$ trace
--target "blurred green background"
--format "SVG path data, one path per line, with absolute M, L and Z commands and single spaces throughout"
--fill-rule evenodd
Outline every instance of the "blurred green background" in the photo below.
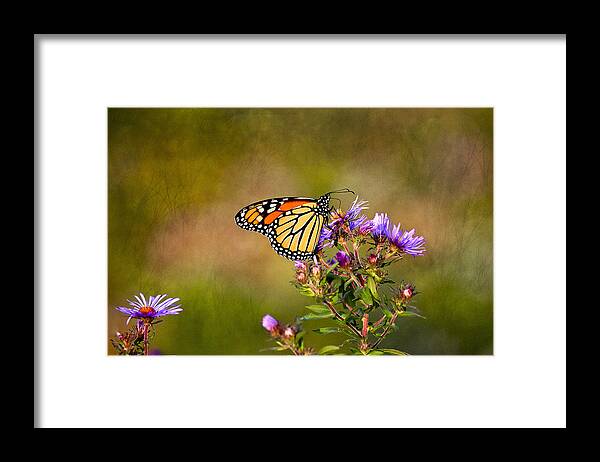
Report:
M 427 319 L 401 318 L 400 328 L 381 345 L 415 354 L 493 354 L 492 240 L 493 168 L 493 112 L 492 108 L 392 109 L 342 108 L 247 109 L 227 108 L 196 109 L 108 108 L 108 270 L 108 337 L 124 328 L 127 317 L 113 309 L 141 291 L 146 295 L 164 293 L 181 298 L 184 310 L 180 315 L 162 318 L 153 346 L 163 354 L 191 355 L 212 354 L 281 354 L 259 350 L 272 346 L 260 322 L 266 312 L 285 322 L 292 322 L 312 300 L 299 294 L 289 283 L 294 277 L 293 264 L 275 253 L 264 236 L 237 228 L 233 216 L 246 204 L 266 198 L 288 195 L 316 197 L 327 191 L 348 187 L 370 203 L 369 218 L 376 212 L 387 212 L 391 219 L 427 238 L 427 255 L 391 266 L 392 279 L 413 281 L 420 293 L 413 302 Z M 336 337 L 307 333 L 306 343 L 317 348 L 336 342 Z M 354 197 L 340 196 L 344 209 Z M 316 327 L 315 321 L 304 323 L 307 330 Z M 108 354 L 115 353 L 107 340 Z

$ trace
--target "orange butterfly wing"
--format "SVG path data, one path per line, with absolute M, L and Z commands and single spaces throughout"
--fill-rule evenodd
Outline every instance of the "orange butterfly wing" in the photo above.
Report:
M 235 220 L 238 225 L 244 229 L 258 232 L 265 234 L 264 230 L 285 212 L 308 203 L 316 203 L 315 199 L 310 198 L 288 197 L 263 200 L 253 203 L 241 209 L 235 216 Z

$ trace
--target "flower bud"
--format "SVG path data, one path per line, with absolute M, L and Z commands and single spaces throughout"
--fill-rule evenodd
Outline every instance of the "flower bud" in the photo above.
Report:
M 415 286 L 409 283 L 402 283 L 400 286 L 400 294 L 401 300 L 405 302 L 411 299 L 415 292 Z
M 297 332 L 298 328 L 294 325 L 290 325 L 286 327 L 283 333 L 283 336 L 286 338 L 291 338 L 295 336 Z
M 294 264 L 294 266 L 297 271 L 306 272 L 307 268 L 307 266 L 305 262 L 303 261 L 295 261 Z
M 366 338 L 368 333 L 368 321 L 369 315 L 367 314 L 365 314 L 362 319 L 362 331 L 361 333 L 363 338 Z
M 415 288 L 413 284 L 407 283 L 401 283 L 401 284 L 394 297 L 393 300 L 397 307 L 403 309 L 407 302 L 413 297 L 415 293 Z
M 319 277 L 320 279 L 321 271 L 318 265 L 316 265 L 311 268 L 311 271 L 314 277 L 318 279 Z
M 368 262 L 370 265 L 374 265 L 376 264 L 378 259 L 377 255 L 374 254 L 370 254 L 368 257 Z
M 307 280 L 306 274 L 304 272 L 300 272 L 300 270 L 296 275 L 296 279 L 299 283 L 304 284 Z
M 268 331 L 272 333 L 276 331 L 278 329 L 279 325 L 279 321 L 273 317 L 267 314 L 262 319 L 262 326 Z
M 342 267 L 346 268 L 350 266 L 350 264 L 351 260 L 349 255 L 342 251 L 340 251 L 336 253 L 335 257 L 338 262 L 339 262 L 339 266 Z

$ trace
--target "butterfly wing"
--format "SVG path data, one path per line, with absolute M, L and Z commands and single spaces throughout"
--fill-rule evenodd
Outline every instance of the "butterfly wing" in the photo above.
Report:
M 276 224 L 271 233 L 268 237 L 274 250 L 282 256 L 291 260 L 305 260 L 312 257 L 317 246 L 324 220 L 323 216 L 315 211 L 312 207 L 310 211 L 303 210 L 308 207 L 300 206 L 289 214 L 285 214 L 277 220 Z
M 236 223 L 244 229 L 258 232 L 267 236 L 274 250 L 282 256 L 291 260 L 303 260 L 312 257 L 317 246 L 325 217 L 316 199 L 304 197 L 285 197 L 264 200 L 249 205 L 241 209 L 235 216 Z

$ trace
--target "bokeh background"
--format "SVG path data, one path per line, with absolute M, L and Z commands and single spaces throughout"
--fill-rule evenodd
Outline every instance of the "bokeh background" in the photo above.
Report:
M 369 218 L 376 212 L 387 212 L 391 219 L 427 238 L 427 255 L 390 266 L 392 279 L 413 281 L 420 293 L 413 302 L 427 319 L 401 318 L 399 330 L 388 337 L 382 346 L 424 355 L 493 354 L 492 238 L 493 226 L 493 110 L 489 108 L 376 108 L 250 108 L 171 109 L 159 108 L 108 108 L 108 338 L 124 328 L 127 317 L 113 309 L 140 291 L 146 294 L 166 293 L 182 299 L 184 311 L 180 315 L 163 318 L 152 346 L 167 355 L 282 354 L 260 351 L 273 345 L 261 326 L 261 317 L 268 312 L 285 323 L 304 313 L 311 299 L 299 295 L 289 282 L 294 278 L 293 264 L 274 253 L 264 236 L 237 228 L 233 218 L 238 209 L 253 201 L 285 195 L 316 196 L 331 190 L 348 187 L 370 203 Z M 306 343 L 317 348 L 335 342 L 336 337 L 307 333 Z M 340 195 L 345 209 L 354 197 Z M 315 327 L 315 321 L 304 323 L 307 330 Z M 107 338 L 108 354 L 115 353 Z

